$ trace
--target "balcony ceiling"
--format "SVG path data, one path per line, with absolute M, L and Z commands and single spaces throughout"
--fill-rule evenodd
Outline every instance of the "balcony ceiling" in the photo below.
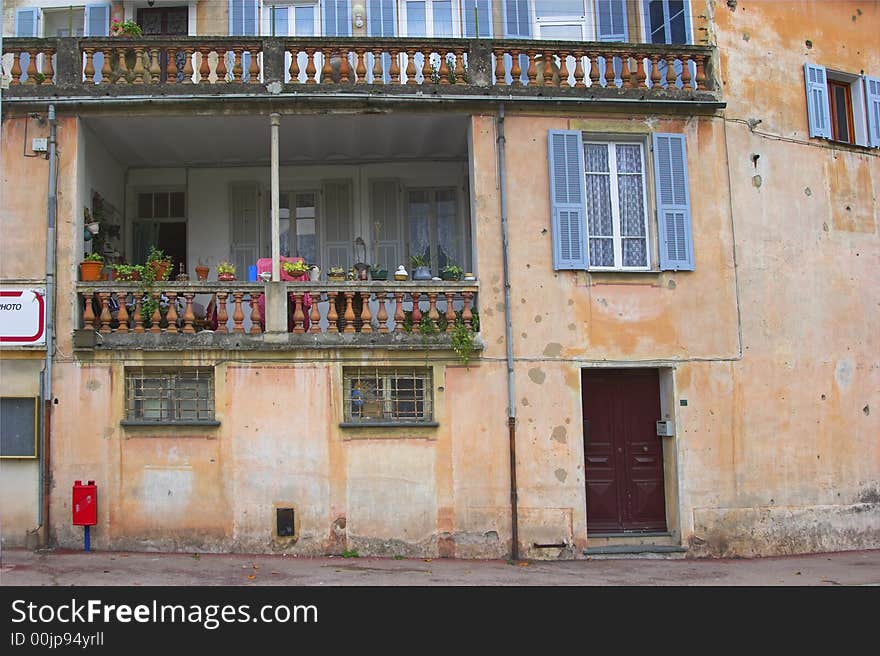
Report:
M 280 157 L 282 164 L 464 158 L 467 152 L 467 117 L 451 115 L 354 115 L 311 115 L 282 117 L 280 129 Z M 270 156 L 270 118 L 265 115 L 234 116 L 191 115 L 187 116 L 109 116 L 84 118 L 83 122 L 121 165 L 132 167 L 268 164 Z

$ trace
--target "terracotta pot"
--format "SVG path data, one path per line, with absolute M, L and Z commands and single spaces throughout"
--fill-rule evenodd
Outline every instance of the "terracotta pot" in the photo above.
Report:
M 196 266 L 195 269 L 196 274 L 199 281 L 207 281 L 210 267 L 206 266 Z
M 222 274 L 218 274 L 218 280 L 221 281 L 232 281 L 236 280 L 236 278 L 235 274 L 227 273 L 220 273 Z
M 150 266 L 154 273 L 155 280 L 164 280 L 168 270 L 171 266 L 168 261 L 163 260 L 148 263 L 148 266 Z
M 101 281 L 101 272 L 104 265 L 103 262 L 85 261 L 80 263 L 80 276 L 82 281 Z

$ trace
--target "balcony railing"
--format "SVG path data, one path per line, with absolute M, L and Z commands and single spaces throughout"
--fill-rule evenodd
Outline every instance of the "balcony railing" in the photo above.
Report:
M 509 40 L 330 38 L 290 38 L 145 37 L 134 39 L 113 38 L 5 39 L 3 69 L 13 98 L 39 96 L 48 92 L 58 96 L 133 96 L 234 93 L 253 95 L 351 92 L 400 94 L 471 95 L 566 97 L 626 97 L 716 101 L 710 46 Z
M 100 346 L 112 348 L 224 348 L 235 342 L 235 348 L 259 348 L 263 345 L 300 347 L 349 345 L 449 348 L 451 335 L 459 325 L 475 333 L 480 332 L 475 303 L 479 287 L 476 282 L 394 281 L 250 283 L 246 282 L 161 282 L 146 290 L 136 282 L 77 283 L 82 332 L 100 335 Z M 423 338 L 432 336 L 430 345 Z

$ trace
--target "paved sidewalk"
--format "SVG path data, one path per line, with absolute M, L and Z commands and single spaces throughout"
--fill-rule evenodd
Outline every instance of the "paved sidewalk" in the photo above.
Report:
M 501 560 L 354 558 L 300 558 L 283 555 L 199 554 L 58 551 L 36 552 L 22 549 L 6 549 L 0 552 L 0 586 L 75 586 L 98 585 L 129 586 L 153 585 L 169 586 L 562 586 L 880 586 L 880 550 L 859 551 L 767 558 L 719 560 L 637 558 L 596 558 L 578 561 L 535 561 L 512 563 Z

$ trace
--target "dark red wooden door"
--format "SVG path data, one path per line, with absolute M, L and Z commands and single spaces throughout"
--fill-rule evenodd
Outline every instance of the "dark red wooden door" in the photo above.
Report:
M 584 370 L 582 376 L 582 396 L 584 425 L 585 463 L 588 532 L 593 533 L 666 531 L 666 525 L 661 438 L 656 435 L 656 421 L 661 418 L 659 402 L 659 379 L 657 370 Z

